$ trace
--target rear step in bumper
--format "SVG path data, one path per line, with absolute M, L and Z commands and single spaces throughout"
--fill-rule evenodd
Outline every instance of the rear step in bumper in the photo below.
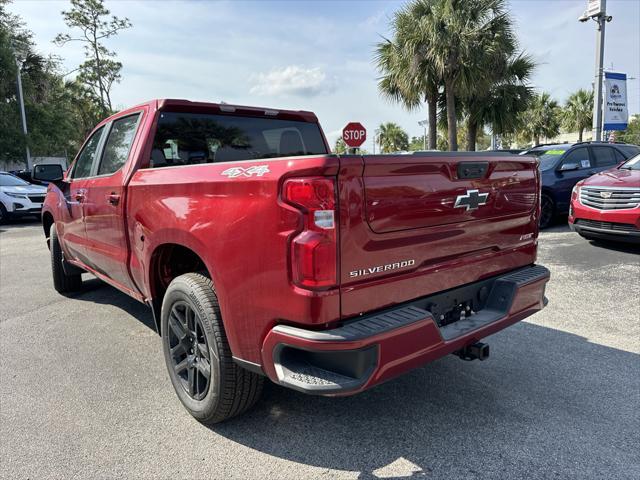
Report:
M 534 265 L 513 272 L 412 301 L 349 321 L 337 328 L 323 331 L 313 331 L 286 325 L 277 325 L 266 335 L 262 350 L 263 370 L 274 382 L 306 393 L 325 395 L 346 395 L 356 393 L 441 357 L 464 348 L 542 309 L 548 303 L 543 293 L 550 274 L 544 266 Z M 480 295 L 481 291 L 488 292 L 481 309 L 470 316 L 439 327 L 432 313 L 426 309 L 456 299 L 465 300 Z

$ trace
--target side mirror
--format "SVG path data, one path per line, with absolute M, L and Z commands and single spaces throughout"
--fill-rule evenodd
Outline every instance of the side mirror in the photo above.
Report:
M 61 165 L 57 164 L 42 164 L 40 165 L 34 165 L 32 175 L 32 179 L 44 182 L 53 182 L 62 181 L 64 173 Z
M 569 162 L 571 163 L 563 163 L 559 169 L 561 172 L 578 170 L 581 166 L 577 163 Z

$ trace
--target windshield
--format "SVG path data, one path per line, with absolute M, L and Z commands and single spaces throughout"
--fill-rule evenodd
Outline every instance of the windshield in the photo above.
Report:
M 0 186 L 28 186 L 29 183 L 19 178 L 7 173 L 2 173 L 0 176 Z
M 640 170 L 640 154 L 638 154 L 630 159 L 625 163 L 621 166 L 621 169 L 636 170 Z
M 541 170 L 548 170 L 554 168 L 560 156 L 566 152 L 566 148 L 556 148 L 558 149 L 540 150 L 536 150 L 528 152 L 527 151 L 527 155 L 533 155 L 537 157 L 539 161 Z

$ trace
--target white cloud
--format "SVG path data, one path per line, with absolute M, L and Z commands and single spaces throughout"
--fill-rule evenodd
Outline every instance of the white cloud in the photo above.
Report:
M 310 68 L 305 68 L 301 66 L 292 65 L 279 69 L 274 69 L 267 73 L 259 73 L 254 78 L 254 85 L 249 92 L 256 94 L 269 96 L 290 95 L 295 95 L 309 97 L 315 96 L 333 91 L 335 87 L 334 82 L 327 78 L 326 74 L 320 67 Z

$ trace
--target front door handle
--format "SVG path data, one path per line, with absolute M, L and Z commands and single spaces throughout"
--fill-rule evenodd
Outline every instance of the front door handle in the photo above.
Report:
M 113 192 L 108 195 L 108 201 L 111 205 L 115 205 L 114 206 L 118 204 L 120 200 L 120 195 L 115 193 L 116 192 Z

